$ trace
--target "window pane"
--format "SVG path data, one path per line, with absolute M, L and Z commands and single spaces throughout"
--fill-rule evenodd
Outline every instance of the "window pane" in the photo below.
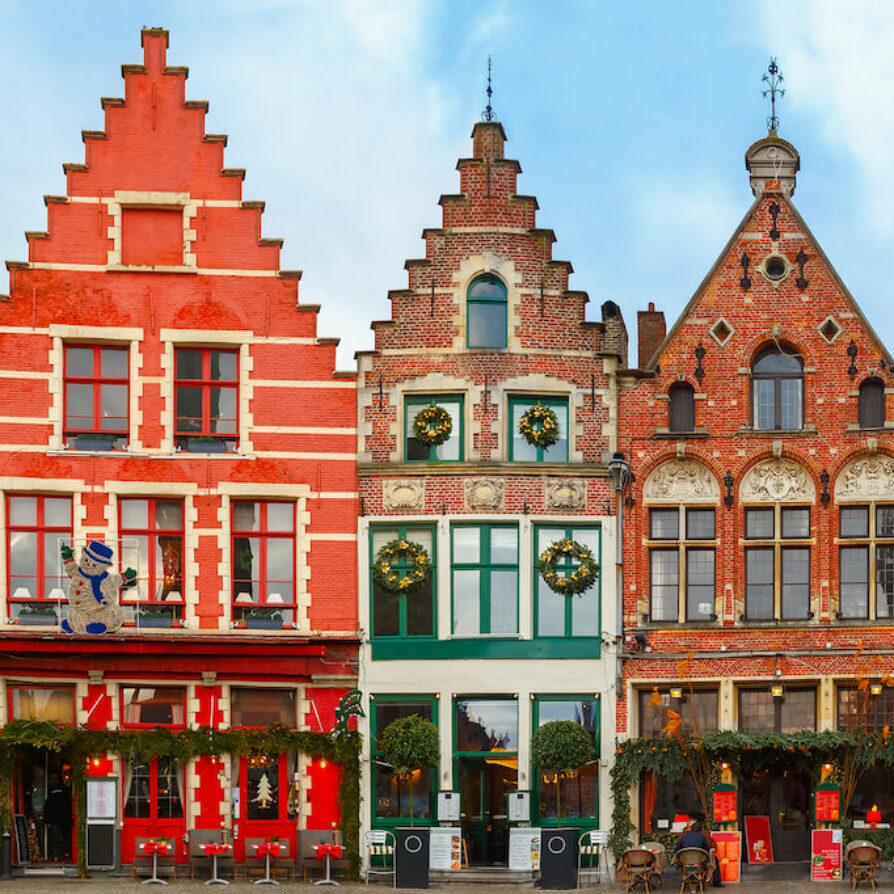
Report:
M 799 375 L 802 371 L 802 365 L 800 359 L 788 351 L 784 351 L 774 348 L 770 348 L 757 359 L 753 366 L 753 372 L 757 374 L 780 374 Z
M 183 806 L 181 792 L 181 770 L 179 761 L 160 757 L 156 761 L 157 816 L 161 819 L 170 819 L 183 818 Z
M 236 381 L 237 363 L 237 356 L 235 352 L 229 351 L 210 351 L 210 379 L 216 381 Z
M 651 509 L 649 512 L 650 524 L 650 539 L 678 539 L 679 535 L 679 513 L 677 509 Z
M 277 820 L 279 816 L 279 756 L 274 754 L 252 753 L 240 759 L 247 761 L 246 780 L 246 820 Z
M 127 428 L 127 385 L 101 385 L 100 390 L 100 415 L 100 426 L 103 431 L 123 430 Z
M 444 401 L 440 404 L 450 415 L 452 425 L 450 437 L 442 444 L 435 448 L 435 455 L 439 461 L 455 461 L 460 459 L 460 449 L 462 424 L 461 401 L 451 400 L 453 401 Z
M 38 534 L 33 532 L 23 532 L 17 531 L 10 534 L 10 571 L 13 576 L 34 575 L 37 569 L 37 542 Z
M 423 586 L 406 596 L 407 636 L 430 636 L 434 635 L 433 614 L 433 584 L 430 577 Z
M 694 540 L 710 540 L 715 538 L 715 509 L 686 509 L 687 535 L 687 539 Z
M 512 401 L 511 410 L 512 457 L 514 461 L 536 462 L 538 456 L 537 447 L 529 443 L 519 431 L 519 423 L 523 415 L 532 404 L 527 404 L 520 401 Z
M 156 527 L 163 530 L 179 530 L 183 528 L 183 504 L 179 501 L 157 501 L 156 506 Z
M 12 720 L 30 720 L 54 722 L 73 726 L 75 717 L 74 693 L 73 689 L 31 688 L 12 688 Z
M 595 750 L 597 745 L 596 738 L 596 732 L 599 716 L 599 701 L 589 699 L 585 700 L 563 700 L 559 701 L 547 700 L 538 701 L 538 725 L 541 726 L 549 722 L 560 720 L 572 721 L 582 726 L 589 734 Z
M 869 600 L 869 548 L 862 546 L 857 547 L 841 547 L 840 552 L 840 610 L 843 618 L 868 618 Z
M 202 365 L 203 353 L 201 349 L 176 349 L 176 378 L 181 379 L 202 379 Z
M 806 538 L 810 536 L 810 509 L 805 507 L 803 508 L 781 508 L 781 536 L 784 538 Z
M 492 564 L 518 564 L 518 533 L 517 528 L 495 527 L 490 530 L 491 542 L 490 547 L 491 551 L 490 560 Z
M 127 362 L 128 358 L 128 351 L 124 349 L 102 348 L 100 351 L 101 376 L 104 378 L 128 378 Z
M 27 497 L 15 496 L 9 498 L 10 516 L 10 524 L 16 526 L 36 526 L 37 522 L 37 498 L 33 497 Z
M 400 594 L 390 592 L 374 583 L 373 590 L 373 631 L 376 636 L 398 636 L 400 632 Z
M 212 432 L 220 434 L 236 433 L 236 416 L 237 388 L 224 388 L 210 387 L 209 391 L 210 405 L 209 412 Z
M 809 548 L 783 548 L 781 569 L 782 581 L 782 618 L 805 618 L 809 609 L 810 552 Z
M 149 818 L 151 810 L 151 796 L 150 767 L 134 757 L 127 761 L 130 775 L 130 784 L 126 796 L 126 800 L 124 808 L 124 817 L 129 818 Z
M 518 629 L 517 607 L 518 575 L 516 571 L 495 571 L 490 572 L 490 632 L 494 634 L 507 634 L 516 633 Z
M 71 525 L 71 498 L 52 498 L 46 497 L 44 500 L 44 523 L 46 527 L 55 528 L 69 528 Z
M 91 429 L 93 425 L 93 402 L 94 386 L 90 385 L 68 383 L 66 387 L 66 428 L 77 429 Z
M 592 587 L 579 596 L 572 597 L 572 628 L 571 635 L 576 636 L 598 636 L 599 589 L 600 585 L 598 577 Z M 569 597 L 559 596 L 560 599 Z
M 884 425 L 885 417 L 885 405 L 884 384 L 879 378 L 873 378 L 865 381 L 860 385 L 858 404 L 858 420 L 861 428 L 880 428 Z
M 43 598 L 64 598 L 68 583 L 68 578 L 63 569 L 63 564 L 61 556 L 61 547 L 63 543 L 70 544 L 71 535 L 67 533 L 47 533 L 43 534 L 44 542 L 44 570 L 45 576 Z
M 650 615 L 652 621 L 677 621 L 679 613 L 678 603 L 679 581 L 679 551 L 675 550 L 650 550 L 650 586 L 651 604 Z
M 541 773 L 539 804 L 539 814 L 542 819 L 555 819 L 557 810 L 556 785 L 560 786 L 559 794 L 563 818 L 596 817 L 598 794 L 597 768 L 594 762 L 579 770 L 559 773 Z
M 543 460 L 549 462 L 560 462 L 567 461 L 568 457 L 568 408 L 567 404 L 555 404 L 551 406 L 557 418 L 558 426 L 558 438 L 554 444 L 543 451 Z
M 766 690 L 741 690 L 739 696 L 740 711 L 739 724 L 739 729 L 746 732 L 773 732 L 775 728 L 775 709 L 774 700 L 770 692 Z
M 694 390 L 689 384 L 673 385 L 669 393 L 669 431 L 674 432 L 689 432 L 693 430 L 695 425 L 695 413 Z
M 279 532 L 292 532 L 294 527 L 294 504 L 288 503 L 266 503 L 267 527 L 268 531 Z
M 477 564 L 480 560 L 480 550 L 481 528 L 474 526 L 457 526 L 452 528 L 453 548 L 453 562 L 463 564 Z
M 506 288 L 502 282 L 495 277 L 487 275 L 477 278 L 470 286 L 468 292 L 468 298 L 473 299 L 499 301 L 505 301 L 507 296 Z
M 454 570 L 453 575 L 453 634 L 459 636 L 476 636 L 480 634 L 480 572 L 476 570 Z
M 773 539 L 775 531 L 774 509 L 749 509 L 745 509 L 745 537 L 748 539 Z
M 797 379 L 780 379 L 780 422 L 782 430 L 796 430 L 802 428 L 802 403 L 803 385 L 800 378 Z
M 240 532 L 247 531 L 258 531 L 260 528 L 261 505 L 259 503 L 247 502 L 238 502 L 233 504 L 233 529 Z
M 199 432 L 202 428 L 202 387 L 195 387 L 177 386 L 176 391 L 177 430 L 183 432 Z
M 715 555 L 713 549 L 689 549 L 686 554 L 687 564 L 687 619 L 709 621 L 714 613 L 715 581 Z
M 474 348 L 504 348 L 507 343 L 507 304 L 498 302 L 490 302 L 470 301 L 468 308 L 468 346 Z
M 749 619 L 771 619 L 775 616 L 774 599 L 774 549 L 749 549 L 745 551 L 746 567 L 746 614 Z
M 876 510 L 876 536 L 881 537 L 894 537 L 894 506 L 879 506 Z
M 66 374 L 68 377 L 87 378 L 92 378 L 94 374 L 94 353 L 92 348 L 88 347 L 81 348 L 68 346 L 66 349 Z
M 586 598 L 586 594 L 582 597 L 567 597 L 550 589 L 540 575 L 535 571 L 537 583 L 537 635 L 541 637 L 558 636 L 565 636 L 565 612 L 566 600 L 570 598 L 577 599 Z
M 456 750 L 459 752 L 500 750 L 514 752 L 518 749 L 518 705 L 516 700 L 469 700 L 463 699 L 456 702 Z
M 867 537 L 869 534 L 869 507 L 865 506 L 858 506 L 856 507 L 841 507 L 839 511 L 840 533 L 840 537 Z
M 127 499 L 121 501 L 120 505 L 121 519 L 121 527 L 126 530 L 133 529 L 146 530 L 149 526 L 149 500 L 139 500 Z
M 878 618 L 894 618 L 894 545 L 878 545 L 876 549 L 876 612 Z
M 815 730 L 816 724 L 816 690 L 785 690 L 781 703 L 781 726 L 778 732 L 785 733 L 792 733 L 804 730 Z
M 290 538 L 277 537 L 266 539 L 267 557 L 267 582 L 278 584 L 273 589 L 280 589 L 279 582 L 292 582 L 294 574 L 294 541 Z
M 231 693 L 231 725 L 235 727 L 268 727 L 280 724 L 294 730 L 296 724 L 295 691 L 290 689 L 248 689 L 232 688 Z
M 775 380 L 755 379 L 752 382 L 753 396 L 753 411 L 754 429 L 763 431 L 775 429 Z
M 121 691 L 123 719 L 124 724 L 167 725 L 184 725 L 184 712 L 185 690 L 177 687 L 149 687 L 123 687 Z

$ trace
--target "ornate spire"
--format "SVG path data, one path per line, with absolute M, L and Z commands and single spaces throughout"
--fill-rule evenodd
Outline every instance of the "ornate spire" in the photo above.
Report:
M 492 122 L 494 119 L 494 111 L 491 104 L 492 94 L 492 82 L 491 78 L 492 62 L 491 57 L 489 54 L 487 64 L 488 68 L 487 85 L 486 91 L 487 99 L 487 104 L 482 114 L 484 122 Z
M 781 99 L 785 94 L 785 90 L 780 87 L 784 80 L 779 68 L 775 57 L 771 57 L 767 72 L 762 76 L 762 81 L 768 85 L 768 89 L 763 91 L 763 98 L 770 97 L 771 107 L 771 113 L 767 120 L 768 133 L 774 134 L 778 131 L 780 122 L 776 112 L 776 102 L 777 96 Z

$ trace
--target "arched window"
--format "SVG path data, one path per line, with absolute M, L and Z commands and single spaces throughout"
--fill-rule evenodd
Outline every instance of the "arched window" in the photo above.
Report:
M 694 389 L 690 384 L 683 382 L 673 383 L 669 390 L 669 432 L 692 432 L 695 427 L 695 412 Z
M 752 398 L 753 428 L 760 431 L 777 430 L 797 430 L 803 428 L 803 406 L 804 400 L 803 377 L 803 363 L 800 357 L 790 349 L 784 350 L 774 346 L 761 352 L 752 365 Z
M 470 284 L 467 294 L 467 342 L 469 348 L 505 348 L 507 344 L 507 290 L 502 281 L 491 275 L 484 275 L 477 278 Z
M 875 429 L 884 427 L 885 417 L 885 401 L 884 384 L 882 380 L 876 377 L 872 377 L 865 380 L 860 386 L 858 404 L 858 416 L 859 424 L 862 429 Z

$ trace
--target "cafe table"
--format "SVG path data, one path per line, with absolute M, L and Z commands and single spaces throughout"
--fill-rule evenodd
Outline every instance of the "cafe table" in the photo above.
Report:
M 206 886 L 216 884 L 230 885 L 228 881 L 219 877 L 217 873 L 217 862 L 218 856 L 225 855 L 230 852 L 230 845 L 222 842 L 203 843 L 201 846 L 204 854 L 212 858 L 212 873 L 211 878 L 204 882 Z
M 265 877 L 254 881 L 254 885 L 265 884 L 279 885 L 278 881 L 271 877 L 271 856 L 275 857 L 280 855 L 282 851 L 282 846 L 280 843 L 267 840 L 262 843 L 254 845 L 257 855 L 265 858 Z
M 325 843 L 315 845 L 315 857 L 319 860 L 325 859 L 325 877 L 314 882 L 315 885 L 330 885 L 339 886 L 338 882 L 331 878 L 330 867 L 330 858 L 341 859 L 344 852 L 343 846 L 338 844 L 326 844 Z
M 157 876 L 157 860 L 159 855 L 163 856 L 167 856 L 169 852 L 169 843 L 151 840 L 143 843 L 142 848 L 144 855 L 152 857 L 152 876 L 142 882 L 143 885 L 152 884 L 168 885 L 167 881 Z

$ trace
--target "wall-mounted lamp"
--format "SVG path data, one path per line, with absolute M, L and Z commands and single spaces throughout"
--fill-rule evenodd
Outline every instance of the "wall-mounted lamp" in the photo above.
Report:
M 824 763 L 823 766 L 823 770 L 828 772 L 832 770 L 834 766 L 830 763 Z
M 682 688 L 670 688 L 670 697 L 673 699 L 682 699 Z
M 775 684 L 771 686 L 771 694 L 773 698 L 779 698 L 783 697 L 783 686 L 780 684 Z
M 870 691 L 872 695 L 877 696 L 881 694 L 883 688 L 881 683 L 875 683 L 870 686 Z
M 728 762 L 725 762 L 721 763 L 721 769 L 723 770 L 727 770 L 730 768 L 730 764 Z

